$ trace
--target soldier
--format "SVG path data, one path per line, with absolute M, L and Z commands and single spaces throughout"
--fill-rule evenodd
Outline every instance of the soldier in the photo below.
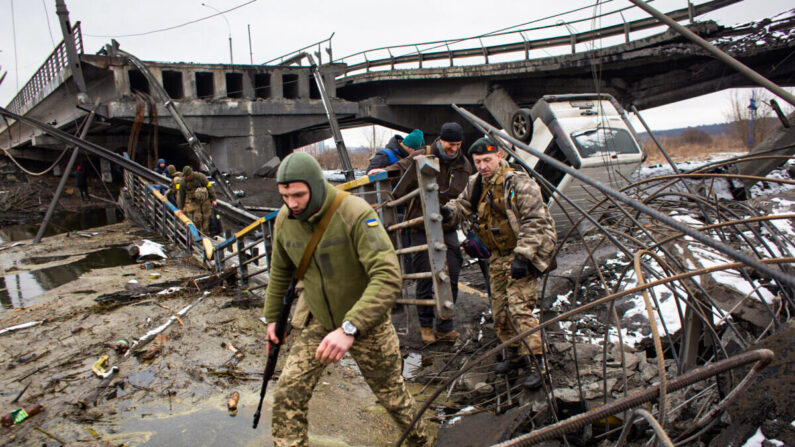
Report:
M 396 254 L 372 207 L 360 197 L 346 196 L 332 216 L 313 254 L 303 280 L 304 289 L 301 299 L 310 312 L 309 320 L 294 342 L 275 388 L 272 415 L 272 432 L 275 446 L 307 446 L 307 413 L 309 400 L 326 366 L 341 359 L 346 352 L 351 353 L 372 391 L 399 426 L 405 428 L 416 412 L 416 405 L 401 376 L 402 363 L 397 335 L 389 317 L 391 309 L 401 291 L 401 276 Z M 283 296 L 317 224 L 336 196 L 342 193 L 326 182 L 319 164 L 309 154 L 296 152 L 283 159 L 277 173 L 278 189 L 285 204 L 276 218 L 270 276 L 265 302 L 268 340 L 278 344 L 275 327 Z M 426 424 L 421 420 L 412 430 L 408 439 L 413 445 L 429 445 Z M 346 411 L 341 401 L 340 411 Z
M 178 209 L 182 208 L 182 204 L 177 202 L 177 194 L 181 183 L 183 179 L 182 176 L 182 172 L 176 170 L 175 165 L 168 165 L 167 170 L 168 174 L 171 178 L 171 182 L 170 186 L 166 192 L 166 197 L 172 204 L 176 205 Z
M 439 187 L 439 202 L 440 206 L 457 197 L 464 189 L 467 183 L 467 179 L 473 172 L 471 164 L 460 148 L 463 138 L 463 128 L 457 123 L 451 122 L 442 124 L 439 137 L 426 150 L 418 150 L 406 158 L 386 168 L 386 172 L 402 174 L 413 165 L 415 157 L 422 155 L 435 155 L 439 161 L 440 170 L 437 176 L 437 183 Z M 460 338 L 460 333 L 453 328 L 453 319 L 440 319 L 435 317 L 435 308 L 431 306 L 416 306 L 420 325 L 422 342 L 428 344 L 437 341 L 454 341 Z M 463 259 L 455 225 L 444 225 L 444 240 L 447 248 L 446 257 L 454 303 L 457 299 L 458 289 L 458 279 Z M 433 299 L 433 283 L 431 278 L 417 280 L 416 299 L 427 300 Z M 411 258 L 411 270 L 416 273 L 430 271 L 430 263 L 427 253 L 415 253 Z M 408 230 L 408 245 L 420 245 L 428 243 L 423 227 L 415 227 Z M 419 201 L 411 201 L 406 212 L 406 221 L 423 215 Z M 436 332 L 432 329 L 436 322 Z
M 190 166 L 185 166 L 183 170 L 183 179 L 177 193 L 177 202 L 182 210 L 194 223 L 203 233 L 208 233 L 209 229 L 210 207 L 216 205 L 216 195 L 213 187 L 204 174 L 200 172 L 194 172 Z
M 496 142 L 490 138 L 480 138 L 469 149 L 478 173 L 470 177 L 466 188 L 457 199 L 451 201 L 442 209 L 443 221 L 457 224 L 475 214 L 478 220 L 473 228 L 491 252 L 489 263 L 494 328 L 500 340 L 504 341 L 517 335 L 508 321 L 509 317 L 520 333 L 539 325 L 532 313 L 538 299 L 538 288 L 537 279 L 553 262 L 552 254 L 556 244 L 556 233 L 554 223 L 543 201 L 539 186 L 524 172 L 515 170 L 504 160 Z M 509 346 L 504 359 L 495 366 L 498 373 L 504 373 L 530 365 L 524 344 Z M 540 333 L 535 333 L 526 339 L 533 355 L 540 356 L 543 350 Z M 532 370 L 522 383 L 526 388 L 535 388 L 541 384 L 539 371 Z

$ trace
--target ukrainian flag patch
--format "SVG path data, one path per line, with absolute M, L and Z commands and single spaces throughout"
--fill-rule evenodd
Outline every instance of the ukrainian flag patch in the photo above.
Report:
M 374 227 L 378 226 L 378 222 L 376 218 L 374 218 L 366 220 L 366 223 L 368 227 Z

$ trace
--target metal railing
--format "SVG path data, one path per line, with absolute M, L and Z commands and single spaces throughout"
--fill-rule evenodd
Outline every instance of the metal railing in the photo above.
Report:
M 434 298 L 426 300 L 397 300 L 402 304 L 434 306 L 441 318 L 453 317 L 454 307 L 450 277 L 446 261 L 446 254 L 436 179 L 439 169 L 436 157 L 418 157 L 393 190 L 387 173 L 383 172 L 338 185 L 338 189 L 357 195 L 372 205 L 389 235 L 399 257 L 427 252 L 430 262 L 430 270 L 426 272 L 401 273 L 403 281 L 429 278 L 433 282 Z M 274 224 L 277 210 L 255 220 L 243 228 L 217 243 L 199 231 L 195 224 L 175 207 L 161 191 L 162 186 L 150 183 L 129 171 L 125 171 L 125 185 L 129 202 L 152 229 L 199 259 L 209 269 L 219 273 L 230 267 L 235 267 L 241 289 L 250 292 L 267 286 L 267 275 L 271 259 Z M 419 227 L 426 235 L 427 243 L 418 246 L 402 247 L 402 233 Z M 422 217 L 399 222 L 398 208 L 409 202 L 419 203 L 423 210 Z
M 53 81 L 63 82 L 62 74 L 65 68 L 68 67 L 68 61 L 65 42 L 61 41 L 37 71 L 9 103 L 6 108 L 14 113 L 23 114 L 25 106 L 41 99 L 39 96 Z M 82 39 L 81 26 L 80 22 L 76 22 L 72 29 L 72 34 L 78 54 L 82 54 L 84 52 Z
M 279 65 L 289 65 L 300 62 L 304 58 L 303 54 L 308 50 L 316 47 L 315 55 L 318 57 L 318 64 L 322 64 L 322 44 L 328 42 L 328 45 L 325 49 L 328 55 L 329 60 L 332 61 L 332 53 L 331 40 L 335 33 L 332 33 L 329 37 L 301 48 L 272 59 L 261 64 L 262 65 L 270 65 L 275 62 Z
M 456 65 L 456 60 L 479 57 L 483 58 L 482 64 L 490 64 L 490 56 L 509 54 L 513 53 L 522 55 L 517 60 L 531 60 L 530 51 L 570 45 L 570 54 L 576 54 L 576 44 L 624 35 L 626 44 L 630 41 L 630 33 L 664 26 L 656 18 L 650 17 L 628 22 L 624 20 L 623 12 L 635 7 L 631 6 L 580 19 L 508 31 L 503 30 L 471 37 L 383 47 L 362 51 L 334 60 L 335 63 L 349 63 L 341 77 L 370 72 L 374 68 L 381 67 L 385 70 L 395 70 L 399 65 L 414 64 L 422 70 L 424 62 L 444 60 L 448 60 L 450 68 Z M 677 21 L 687 20 L 741 1 L 742 0 L 714 0 L 698 5 L 693 5 L 688 2 L 688 7 L 670 12 L 668 16 Z M 609 16 L 620 16 L 621 23 L 594 30 L 576 33 L 572 31 L 573 25 Z M 566 30 L 566 34 L 552 37 L 530 39 L 524 33 L 539 32 L 561 27 Z M 486 39 L 503 40 L 511 36 L 516 36 L 517 42 L 489 45 L 483 43 Z M 584 9 L 581 8 L 551 17 L 556 17 Z M 551 18 L 547 17 L 527 23 L 535 23 Z M 456 49 L 450 47 L 467 45 L 467 47 Z
M 150 183 L 129 171 L 125 171 L 124 179 L 127 198 L 129 202 L 138 212 L 143 219 L 157 232 L 192 255 L 196 255 L 205 263 L 212 258 L 214 249 L 211 243 L 206 243 L 211 240 L 203 236 L 192 221 L 182 213 L 177 213 L 178 209 L 159 190 L 160 186 Z

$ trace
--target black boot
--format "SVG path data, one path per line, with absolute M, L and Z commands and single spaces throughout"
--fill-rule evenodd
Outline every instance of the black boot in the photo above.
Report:
M 528 365 L 526 356 L 519 356 L 517 348 L 510 347 L 507 350 L 503 356 L 503 360 L 497 363 L 495 367 L 495 372 L 499 374 L 506 374 L 513 370 L 520 369 Z
M 541 367 L 543 359 L 539 356 L 536 357 L 536 364 L 534 364 L 530 361 L 529 357 L 525 356 L 526 362 L 530 367 L 529 371 L 522 383 L 522 386 L 526 389 L 531 390 L 536 389 L 540 387 L 543 379 L 539 371 Z

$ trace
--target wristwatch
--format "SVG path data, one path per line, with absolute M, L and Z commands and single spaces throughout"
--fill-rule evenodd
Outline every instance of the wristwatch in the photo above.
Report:
M 352 336 L 355 338 L 357 338 L 359 334 L 359 330 L 358 329 L 351 321 L 346 320 L 342 323 L 341 327 L 345 335 Z

